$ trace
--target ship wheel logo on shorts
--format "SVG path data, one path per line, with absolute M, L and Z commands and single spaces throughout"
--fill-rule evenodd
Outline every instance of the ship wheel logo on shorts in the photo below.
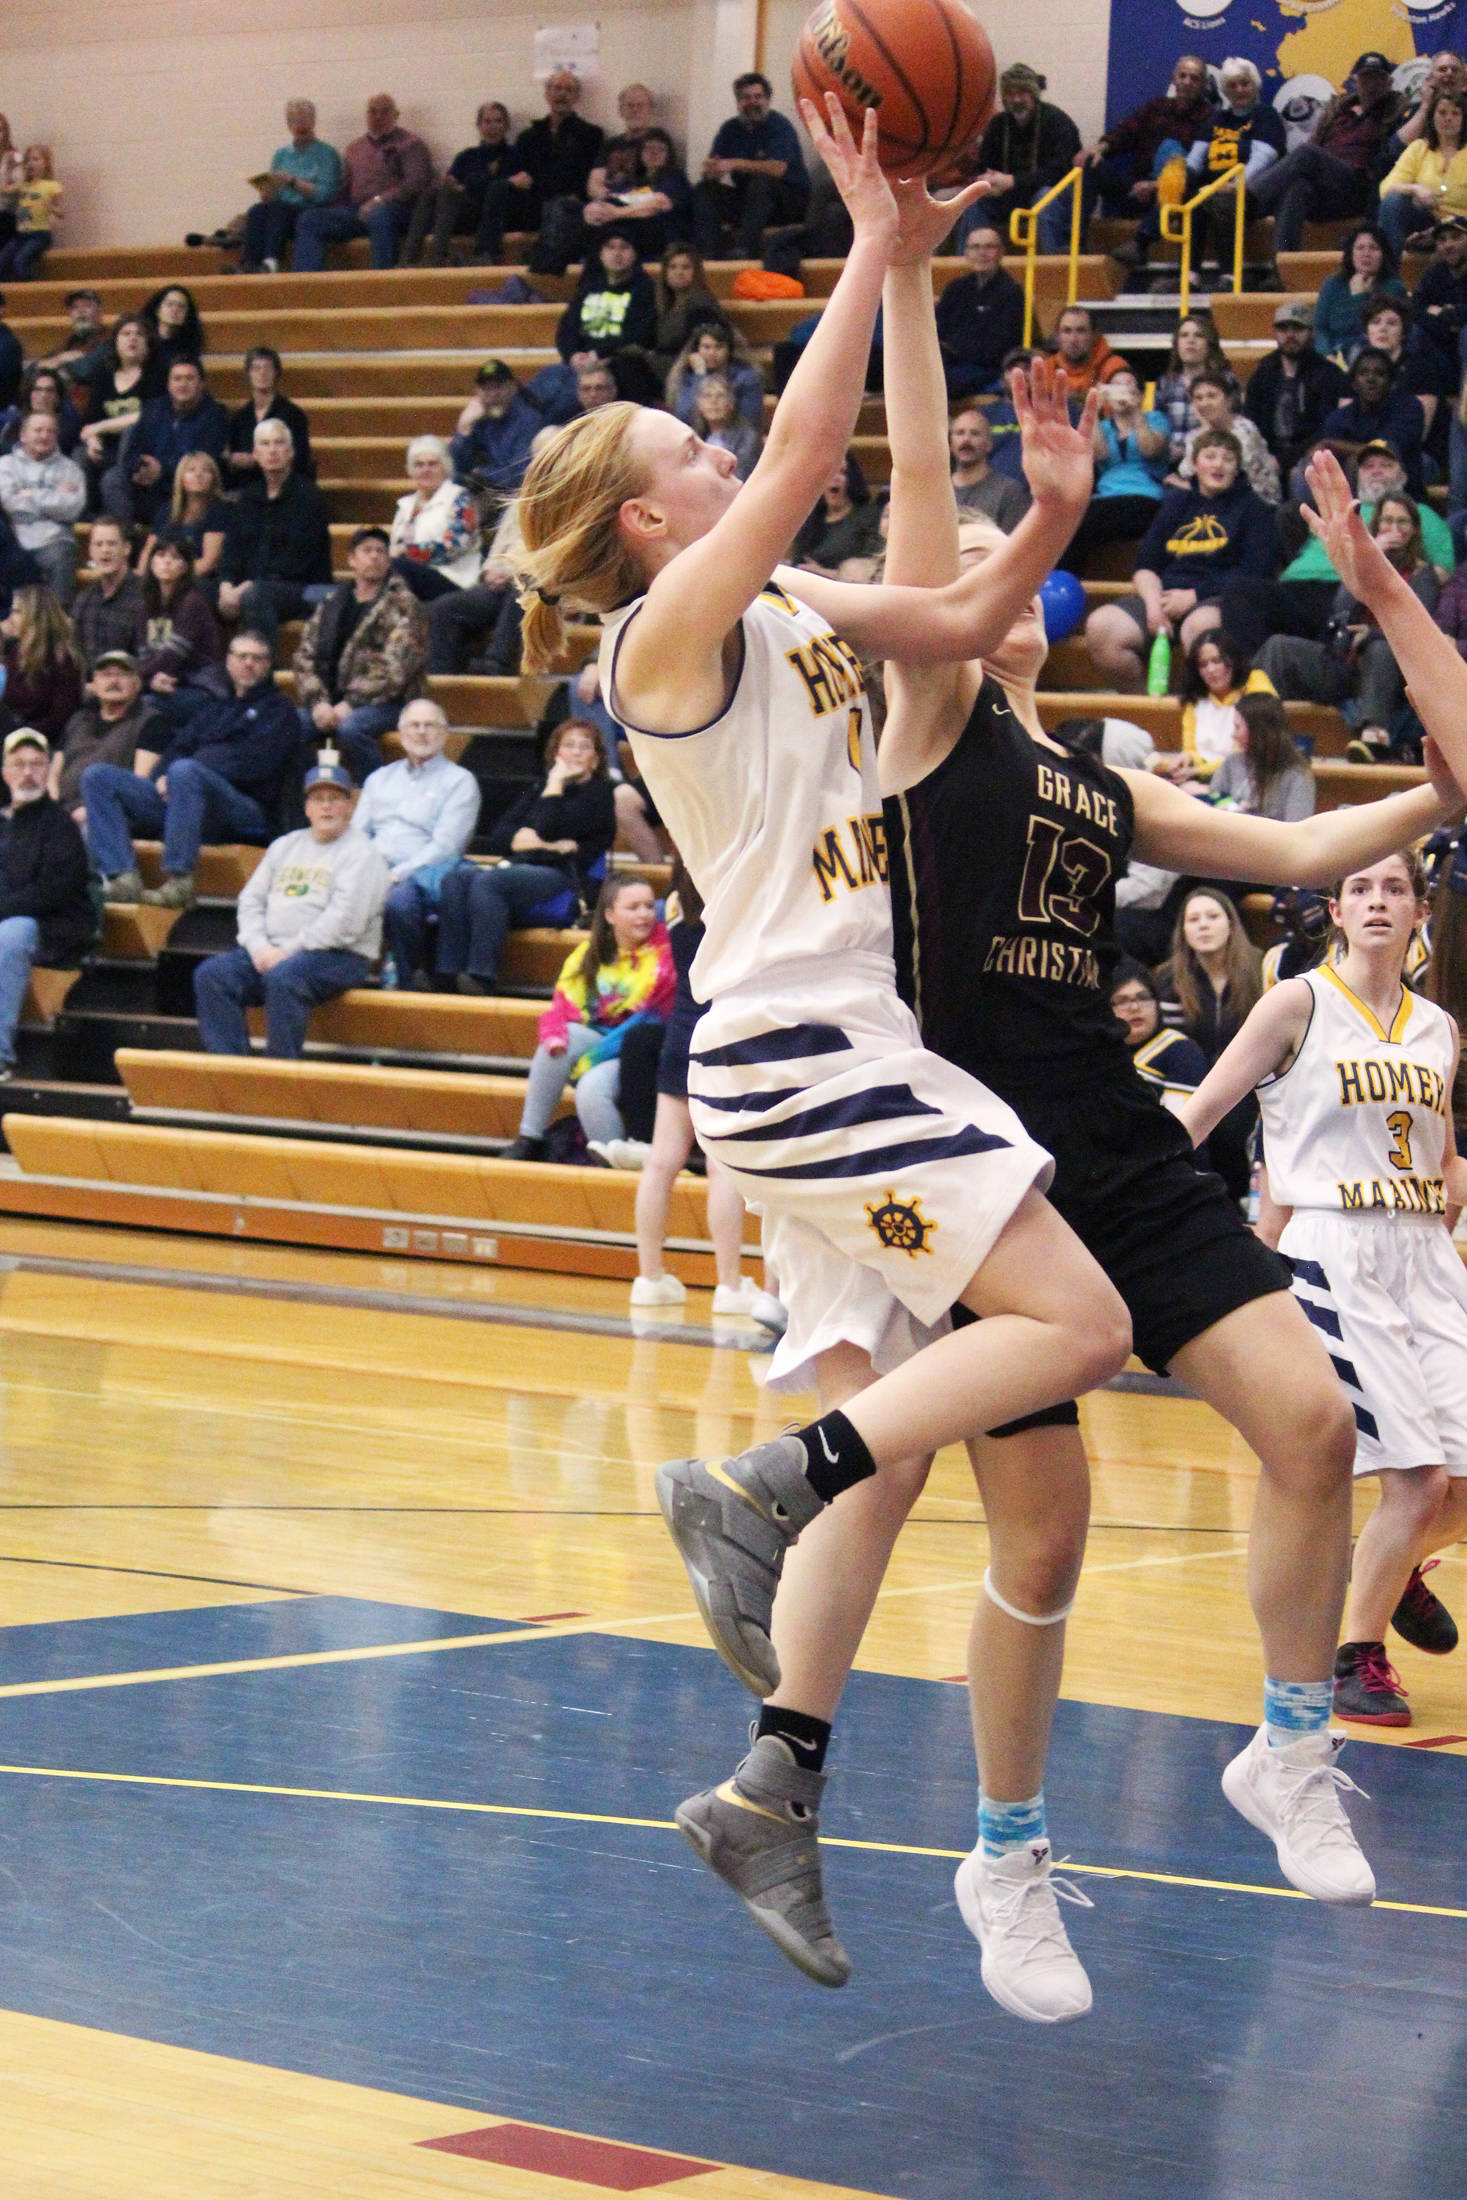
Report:
M 938 1227 L 937 1222 L 922 1215 L 919 1199 L 906 1204 L 897 1200 L 890 1188 L 881 1204 L 867 1204 L 865 1209 L 870 1225 L 884 1249 L 903 1251 L 912 1257 L 933 1251 L 929 1240 Z

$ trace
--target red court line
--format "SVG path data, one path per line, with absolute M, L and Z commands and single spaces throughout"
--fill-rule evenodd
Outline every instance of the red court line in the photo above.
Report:
M 508 2122 L 442 2138 L 416 2142 L 421 2147 L 531 2171 L 616 2192 L 635 2192 L 713 2171 L 719 2164 L 514 2122 Z
M 1426 1738 L 1407 1743 L 1404 1747 L 1416 1749 L 1429 1749 L 1467 1742 L 1467 1735 L 1449 1735 Z

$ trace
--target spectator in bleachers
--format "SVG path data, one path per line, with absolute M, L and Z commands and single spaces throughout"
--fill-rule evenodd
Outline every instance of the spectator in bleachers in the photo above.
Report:
M 1206 63 L 1196 54 L 1183 54 L 1175 64 L 1168 92 L 1144 104 L 1076 155 L 1076 164 L 1086 168 L 1085 190 L 1086 220 L 1097 201 L 1108 216 L 1138 221 L 1132 238 L 1111 249 L 1111 257 L 1131 271 L 1144 267 L 1150 246 L 1160 238 L 1157 180 L 1163 167 L 1179 154 L 1184 156 L 1213 121 L 1214 109 Z
M 219 462 L 228 441 L 229 415 L 207 389 L 199 362 L 177 357 L 168 368 L 166 395 L 146 401 L 121 443 L 117 464 L 103 476 L 101 487 L 102 507 L 130 528 L 140 520 L 150 525 L 169 506 L 178 461 L 189 452 L 204 451 Z
M 870 581 L 882 547 L 880 505 L 872 496 L 856 453 L 848 451 L 843 462 L 828 476 L 822 495 L 796 536 L 790 552 L 790 563 L 823 576 L 851 581 Z
M 688 339 L 701 323 L 724 321 L 724 309 L 708 286 L 701 257 L 691 245 L 674 245 L 664 254 L 654 288 L 658 325 L 653 349 L 655 363 L 664 376 L 670 372 Z
M 70 320 L 67 333 L 61 344 L 38 358 L 38 365 L 63 371 L 71 384 L 89 382 L 102 364 L 107 344 L 104 307 L 99 293 L 88 285 L 67 291 L 63 303 Z
M 1017 369 L 1027 374 L 1037 353 L 1019 347 L 1006 355 L 1001 363 L 1000 388 L 1006 393 L 983 408 L 993 445 L 991 462 L 995 469 L 1020 482 L 1028 493 L 1022 462 L 1021 432 L 1017 413 L 1007 395 L 1008 377 Z
M 519 134 L 515 141 L 508 177 L 487 185 L 478 240 L 489 259 L 501 258 L 505 229 L 537 233 L 528 256 L 532 271 L 561 274 L 578 246 L 591 171 L 601 156 L 605 133 L 576 112 L 582 87 L 572 70 L 552 72 L 543 86 L 547 112 Z
M 259 461 L 253 443 L 258 426 L 268 420 L 281 422 L 288 429 L 293 445 L 296 472 L 313 479 L 315 470 L 311 448 L 309 422 L 305 411 L 280 390 L 283 368 L 279 353 L 270 346 L 255 346 L 245 355 L 244 367 L 249 395 L 231 417 L 223 462 L 232 485 L 238 486 L 258 475 Z
M 772 108 L 773 86 L 759 71 L 747 71 L 733 81 L 737 113 L 719 126 L 692 194 L 694 240 L 705 259 L 729 257 L 758 258 L 764 228 L 802 220 L 809 198 L 809 180 L 799 139 L 790 120 Z
M 1356 355 L 1347 372 L 1349 396 L 1326 417 L 1321 436 L 1351 458 L 1372 442 L 1386 441 L 1399 457 L 1412 495 L 1422 495 L 1422 447 L 1426 425 L 1424 408 L 1419 398 L 1400 385 L 1393 362 L 1385 352 L 1366 345 Z
M 1314 340 L 1319 352 L 1344 364 L 1365 340 L 1364 309 L 1382 293 L 1405 297 L 1405 289 L 1396 270 L 1395 255 L 1382 227 L 1370 221 L 1353 230 L 1342 248 L 1340 267 L 1326 278 L 1319 291 L 1314 310 Z
M 556 330 L 556 344 L 562 358 L 576 369 L 595 358 L 622 362 L 622 355 L 635 355 L 645 393 L 640 401 L 654 402 L 657 392 L 648 354 L 655 344 L 657 319 L 654 289 L 639 260 L 635 243 L 618 229 L 606 233 L 593 253 L 588 253 L 576 290 L 563 312 Z M 623 393 L 635 398 L 638 393 L 628 386 Z M 617 373 L 618 387 L 623 387 L 621 373 Z
M 144 401 L 161 393 L 162 379 L 153 357 L 153 337 L 141 315 L 130 315 L 118 320 L 104 348 L 98 370 L 86 385 L 89 415 L 81 430 L 82 451 L 94 481 L 99 483 L 104 465 L 137 418 Z
M 165 526 L 189 539 L 197 579 L 217 591 L 218 583 L 210 578 L 219 571 L 226 540 L 233 526 L 237 507 L 226 499 L 220 466 L 208 452 L 188 452 L 177 467 L 166 519 L 161 517 L 149 534 L 138 557 L 138 570 L 144 574 L 148 569 L 157 535 Z
M 1175 923 L 1170 961 L 1159 974 L 1164 1022 L 1190 1037 L 1211 1067 L 1240 1027 L 1261 993 L 1261 958 L 1246 934 L 1240 913 L 1225 893 L 1201 886 L 1188 893 Z M 1257 1102 L 1250 1093 L 1209 1135 L 1209 1158 L 1234 1199 L 1246 1198 L 1251 1178 L 1250 1136 L 1257 1117 Z
M 420 255 L 425 266 L 442 266 L 454 235 L 472 236 L 472 258 L 490 263 L 500 250 L 500 238 L 484 225 L 486 196 L 491 186 L 507 179 L 513 162 L 509 109 L 499 100 L 482 102 L 476 113 L 477 142 L 456 154 L 441 180 L 427 188 L 417 199 L 402 256 L 403 265 L 415 265 Z
M 23 372 L 24 356 L 20 341 L 4 320 L 5 298 L 0 294 L 0 410 L 6 409 L 15 402 L 18 395 Z
M 1096 607 L 1087 620 L 1084 640 L 1103 684 L 1133 694 L 1145 687 L 1147 661 L 1155 635 L 1165 631 L 1186 650 L 1200 634 L 1219 623 L 1218 604 L 1224 585 L 1238 573 L 1268 578 L 1277 563 L 1276 537 L 1270 513 L 1241 476 L 1241 453 L 1235 436 L 1208 429 L 1194 444 L 1195 487 L 1170 492 L 1162 501 L 1137 552 L 1136 594 Z
M 1380 184 L 1379 221 L 1399 261 L 1409 242 L 1431 232 L 1437 220 L 1447 214 L 1467 214 L 1467 151 L 1464 147 L 1464 133 L 1467 129 L 1467 97 L 1458 89 L 1436 92 L 1427 107 L 1422 132 L 1403 148 L 1398 159 Z
M 371 773 L 365 781 L 353 823 L 374 845 L 389 867 L 390 883 L 384 910 L 385 943 L 397 986 L 407 988 L 432 966 L 429 931 L 437 916 L 440 885 L 448 869 L 463 860 L 478 818 L 481 791 L 473 775 L 444 754 L 449 727 L 441 705 L 420 697 L 404 707 L 396 727 L 405 757 Z
M 296 697 L 306 742 L 325 736 L 336 742 L 359 785 L 380 763 L 380 735 L 395 726 L 402 708 L 420 689 L 427 657 L 427 620 L 422 604 L 392 570 L 389 537 L 380 527 L 364 526 L 353 533 L 347 562 L 352 577 L 320 601 L 304 628 L 292 660 Z
M 1243 456 L 1243 472 L 1253 490 L 1265 503 L 1276 507 L 1283 493 L 1278 466 L 1257 426 L 1246 413 L 1237 418 L 1230 397 L 1229 382 L 1205 372 L 1195 377 L 1190 391 L 1192 409 L 1198 414 L 1199 427 L 1187 433 L 1171 485 L 1188 485 L 1194 474 L 1192 454 L 1199 434 L 1209 429 L 1230 432 L 1237 440 Z
M 1191 401 L 1192 383 L 1204 372 L 1222 380 L 1235 406 L 1242 396 L 1235 376 L 1231 373 L 1211 313 L 1195 309 L 1180 320 L 1173 339 L 1166 367 L 1155 386 L 1154 404 L 1168 419 L 1171 459 L 1174 463 L 1181 458 L 1187 434 L 1203 425 Z
M 711 373 L 703 376 L 698 384 L 691 425 L 702 440 L 717 448 L 729 449 L 735 454 L 737 478 L 747 480 L 758 458 L 763 439 L 738 412 L 732 384 L 726 375 Z
M 239 267 L 240 273 L 278 272 L 302 214 L 308 208 L 328 207 L 339 197 L 343 173 L 339 153 L 316 136 L 317 110 L 309 98 L 288 99 L 284 112 L 290 139 L 270 158 L 269 182 L 246 214 Z
M 590 412 L 617 401 L 620 395 L 612 368 L 605 362 L 597 359 L 575 371 L 575 409 L 568 417 Z
M 225 693 L 224 642 L 207 593 L 197 583 L 191 537 L 183 528 L 167 527 L 160 532 L 142 584 L 146 617 L 145 632 L 138 662 L 148 700 L 170 728 L 190 717 L 206 695 Z
M 1125 1030 L 1125 1041 L 1139 1075 L 1156 1090 L 1163 1105 L 1175 1112 L 1200 1084 L 1209 1067 L 1200 1050 L 1182 1031 L 1162 1028 L 1159 990 L 1155 979 L 1144 963 L 1126 954 L 1117 964 L 1112 977 L 1111 1010 Z
M 327 245 L 367 236 L 373 268 L 392 268 L 411 222 L 413 206 L 432 181 L 432 163 L 424 140 L 402 127 L 395 100 L 381 92 L 367 102 L 365 133 L 349 143 L 344 154 L 342 198 L 335 204 L 303 208 L 296 224 L 294 262 L 295 272 L 317 272 L 325 267 Z
M 52 752 L 47 785 L 50 796 L 59 801 L 79 827 L 85 825 L 85 810 L 81 797 L 81 774 L 93 762 L 111 763 L 127 771 L 149 768 L 166 745 L 166 733 L 146 697 L 137 657 L 123 648 L 106 651 L 95 663 L 84 699 L 67 723 L 61 744 Z
M 1461 374 L 1460 339 L 1467 322 L 1467 215 L 1447 214 L 1436 222 L 1433 234 L 1434 254 L 1411 297 L 1417 329 L 1434 350 L 1439 368 L 1439 385 L 1445 395 L 1453 391 Z
M 9 524 L 0 511 L 0 621 L 8 614 L 14 591 L 23 587 L 43 584 L 41 570 L 34 559 L 20 547 Z M 0 701 L 0 715 L 3 715 L 3 701 Z
M 529 460 L 531 446 L 545 419 L 523 395 L 513 372 L 503 360 L 488 359 L 476 374 L 475 393 L 462 408 L 449 449 L 456 477 L 489 498 L 495 511 L 518 490 Z
M 1003 241 L 995 229 L 984 225 L 970 230 L 962 246 L 968 272 L 947 284 L 936 302 L 936 321 L 949 397 L 1000 390 L 1003 358 L 1023 340 L 1024 295 L 1020 286 L 1003 267 Z
M 1382 352 L 1391 364 L 1396 388 L 1414 395 L 1420 401 L 1428 437 L 1439 401 L 1440 372 L 1429 345 L 1415 335 L 1412 326 L 1412 308 L 1409 300 L 1381 293 L 1365 309 L 1366 346 Z
M 64 219 L 62 186 L 54 179 L 51 147 L 38 143 L 27 146 L 22 158 L 22 177 L 12 197 L 16 228 L 9 242 L 0 247 L 0 279 L 27 281 L 36 279 L 41 262 L 51 245 L 54 231 Z
M 1071 304 L 1061 312 L 1055 327 L 1052 349 L 1055 359 L 1064 368 L 1069 393 L 1078 400 L 1094 386 L 1105 384 L 1117 374 L 1130 371 L 1129 361 L 1111 347 L 1107 338 L 1096 330 L 1088 308 Z
M 38 729 L 52 745 L 60 741 L 69 718 L 79 706 L 82 694 L 82 665 L 72 637 L 71 623 L 53 589 L 45 585 L 20 585 L 13 590 L 9 611 L 0 623 L 0 672 L 4 673 L 0 695 L 0 729 L 26 723 Z
M 1333 602 L 1329 625 L 1324 640 L 1306 640 L 1277 635 L 1269 637 L 1258 651 L 1258 662 L 1283 698 L 1346 706 L 1358 732 L 1347 752 L 1356 761 L 1368 761 L 1389 751 L 1392 725 L 1404 700 L 1404 680 L 1392 650 L 1371 614 L 1342 583 Z M 1392 491 L 1380 497 L 1367 524 L 1389 560 L 1429 612 L 1436 609 L 1441 584 L 1425 550 L 1415 502 L 1407 493 Z
M 656 114 L 655 96 L 647 85 L 636 82 L 623 87 L 617 95 L 617 111 L 621 128 L 617 134 L 604 140 L 601 161 L 590 170 L 586 195 L 589 202 L 605 197 L 605 171 L 607 158 L 628 150 L 637 160 L 647 132 L 655 126 Z
M 1369 214 L 1376 201 L 1376 184 L 1388 142 L 1404 115 L 1404 102 L 1393 88 L 1392 66 L 1383 53 L 1372 50 L 1359 54 L 1343 89 L 1322 109 L 1309 141 L 1284 154 L 1251 189 L 1259 214 L 1275 217 L 1274 254 L 1300 250 L 1305 223 L 1346 219 Z
M 1047 79 L 1029 65 L 1018 61 L 1005 68 L 999 79 L 1000 106 L 987 126 L 971 162 L 972 174 L 987 174 L 991 193 L 959 218 L 960 235 L 976 227 L 991 227 L 1007 238 L 1013 209 L 1031 205 L 1065 175 L 1081 150 L 1080 133 L 1067 112 L 1042 98 Z M 1038 218 L 1040 252 L 1068 253 L 1072 215 L 1068 195 L 1051 203 Z
M 489 852 L 505 859 L 492 867 L 464 863 L 445 875 L 441 884 L 436 969 L 440 981 L 449 981 L 462 993 L 480 995 L 492 992 L 509 931 L 533 925 L 573 923 L 581 901 L 592 899 L 616 834 L 614 796 L 600 731 L 587 719 L 563 719 L 546 744 L 544 781 L 530 787 L 494 824 L 488 836 Z
M 584 210 L 588 245 L 610 221 L 630 224 L 643 260 L 660 259 L 671 243 L 687 240 L 692 224 L 692 198 L 689 180 L 677 163 L 672 137 L 656 125 L 646 131 L 640 141 L 637 172 L 628 182 L 614 186 L 606 200 L 591 199 Z
M 206 1052 L 244 1056 L 250 1052 L 246 1007 L 265 1007 L 265 1055 L 283 1060 L 302 1058 L 311 1009 L 365 983 L 380 951 L 383 908 L 389 885 L 388 865 L 372 843 L 353 827 L 353 781 L 329 749 L 305 776 L 306 828 L 272 841 L 238 899 L 238 946 L 202 962 L 195 972 L 194 989 L 200 1041 Z
M 1158 752 L 1151 768 L 1183 785 L 1208 782 L 1234 746 L 1236 708 L 1245 695 L 1275 692 L 1266 672 L 1251 665 L 1241 648 L 1220 625 L 1198 636 L 1188 651 L 1180 685 L 1181 715 L 1181 748 L 1175 754 Z
M 1128 369 L 1105 384 L 1094 440 L 1095 480 L 1091 503 L 1061 562 L 1067 565 L 1082 564 L 1091 551 L 1113 541 L 1135 540 L 1144 535 L 1162 499 L 1169 448 L 1168 422 L 1164 413 L 1143 410 L 1141 387 L 1135 374 Z
M 1432 100 L 1438 91 L 1448 90 L 1467 95 L 1467 64 L 1455 52 L 1442 50 L 1431 56 L 1426 73 L 1414 92 L 1409 110 L 1393 136 L 1389 149 L 1393 155 L 1422 136 Z
M 481 562 L 479 510 L 472 493 L 453 479 L 449 448 L 439 436 L 429 434 L 414 438 L 407 448 L 407 471 L 416 486 L 397 502 L 389 537 L 392 571 L 423 604 L 475 582 Z
M 709 372 L 723 373 L 731 383 L 741 415 L 762 433 L 764 404 L 764 384 L 758 368 L 749 356 L 740 334 L 725 320 L 704 323 L 691 333 L 668 377 L 665 402 L 680 420 L 690 423 L 700 377 Z
M 1467 659 L 1467 565 L 1455 569 L 1441 589 L 1434 615 L 1437 625 L 1454 640 L 1460 655 Z
M 23 378 L 18 407 L 8 416 L 0 436 L 0 454 L 17 447 L 24 420 L 32 414 L 45 414 L 56 426 L 57 446 L 64 456 L 71 457 L 80 441 L 81 423 L 63 376 L 58 371 L 36 365 L 29 368 Z
M 1276 347 L 1254 366 L 1243 399 L 1245 414 L 1261 434 L 1278 467 L 1283 484 L 1320 436 L 1325 418 L 1343 398 L 1346 386 L 1343 370 L 1316 349 L 1313 341 L 1314 313 L 1309 303 L 1295 300 L 1280 304 L 1274 315 Z M 1464 249 L 1467 253 L 1467 230 L 1464 226 Z
M 162 391 L 166 390 L 168 372 L 176 358 L 201 362 L 208 349 L 204 325 L 190 291 L 182 285 L 168 284 L 152 293 L 140 309 L 140 314 L 151 333 L 155 367 Z
M 1286 150 L 1284 124 L 1273 107 L 1261 99 L 1262 79 L 1255 65 L 1244 57 L 1229 57 L 1222 65 L 1219 82 L 1223 102 L 1206 129 L 1194 141 L 1186 156 L 1189 195 L 1235 165 L 1242 165 L 1249 220 L 1256 217 L 1259 187 Z M 1235 187 L 1218 193 L 1197 210 L 1193 222 L 1193 246 L 1201 287 L 1220 287 L 1220 266 L 1232 266 L 1236 223 Z
M 78 592 L 73 607 L 73 641 L 85 671 L 92 674 L 103 654 L 120 650 L 134 655 L 142 644 L 146 615 L 142 578 L 131 570 L 129 543 L 125 532 L 116 519 L 103 515 L 92 524 L 88 540 L 88 562 L 95 578 Z
M 86 508 L 86 483 L 81 467 L 59 451 L 55 416 L 38 412 L 25 417 L 17 446 L 0 458 L 0 507 L 20 546 L 34 558 L 65 608 L 75 596 L 77 557 L 75 524 Z
M 176 730 L 154 777 L 100 763 L 84 771 L 81 790 L 87 817 L 87 839 L 108 900 L 182 908 L 191 904 L 199 849 L 207 842 L 266 843 L 300 740 L 296 709 L 272 680 L 272 646 L 265 635 L 244 629 L 233 637 L 224 661 L 229 693 L 208 697 L 184 726 Z M 163 884 L 143 893 L 132 842 L 133 832 L 163 840 Z
M 77 962 L 96 936 L 96 917 L 89 893 L 87 854 L 78 828 L 62 806 L 48 795 L 49 745 L 38 729 L 23 725 L 6 735 L 0 767 L 9 796 L 0 843 L 0 1080 L 13 1075 L 16 1033 L 32 968 L 36 962 L 61 967 Z
M 438 597 L 428 607 L 429 634 L 427 668 L 430 675 L 453 675 L 465 671 L 476 644 L 485 643 L 485 660 L 474 668 L 495 675 L 506 675 L 518 669 L 520 618 L 514 584 L 515 560 L 521 546 L 517 509 L 512 501 L 502 509 L 493 539 L 473 582 Z
M 1237 702 L 1234 745 L 1213 776 L 1210 786 L 1214 798 L 1232 801 L 1241 811 L 1283 822 L 1297 822 L 1314 814 L 1315 786 L 1311 768 L 1295 742 L 1281 701 L 1275 694 L 1247 693 Z
M 621 1043 L 632 1020 L 666 1019 L 674 1000 L 676 974 L 666 930 L 659 920 L 652 888 L 640 879 L 622 877 L 606 881 L 599 896 L 588 942 L 575 950 L 562 967 L 550 1006 L 540 1019 L 518 1136 L 505 1151 L 506 1160 L 542 1160 L 546 1152 L 546 1136 L 568 1079 L 574 1083 L 576 1108 L 588 1145 L 607 1145 L 626 1136 L 618 1103 Z
M 309 600 L 309 591 L 329 585 L 332 575 L 329 518 L 321 490 L 294 467 L 294 443 L 285 423 L 268 419 L 256 428 L 253 441 L 259 468 L 234 505 L 218 567 L 217 608 L 223 621 L 244 624 L 274 639 L 281 621 L 301 616 Z
M 949 422 L 949 447 L 954 495 L 960 514 L 981 514 L 993 520 L 1005 533 L 1011 532 L 1028 509 L 1030 498 L 1026 487 L 992 466 L 993 440 L 983 408 L 975 406 L 960 410 Z

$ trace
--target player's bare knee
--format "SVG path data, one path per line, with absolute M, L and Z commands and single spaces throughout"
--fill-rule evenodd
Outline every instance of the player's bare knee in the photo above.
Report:
M 1129 1314 L 1122 1297 L 1098 1275 L 1085 1304 L 1075 1310 L 1077 1377 L 1072 1387 L 1077 1394 L 1103 1385 L 1124 1368 L 1132 1348 L 1132 1328 Z
M 1444 1467 L 1426 1467 L 1404 1472 L 1392 1472 L 1381 1475 L 1382 1506 L 1392 1514 L 1399 1523 L 1417 1532 L 1425 1531 L 1439 1511 L 1451 1482 Z

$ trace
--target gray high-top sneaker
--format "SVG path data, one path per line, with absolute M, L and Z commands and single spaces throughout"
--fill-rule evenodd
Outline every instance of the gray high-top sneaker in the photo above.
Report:
M 770 1638 L 772 1605 L 786 1550 L 824 1505 L 807 1478 L 805 1449 L 796 1437 L 784 1436 L 722 1461 L 675 1460 L 658 1468 L 655 1485 L 658 1502 L 688 1572 L 697 1604 L 716 1649 L 734 1674 L 757 1696 L 768 1696 L 779 1684 L 779 1666 Z
M 730 1780 L 687 1799 L 676 1811 L 676 1823 L 705 1862 L 740 1896 L 753 1919 L 806 1976 L 827 1987 L 843 1987 L 850 1975 L 851 1965 L 833 1930 L 822 1888 L 818 1835 L 818 1809 L 828 1776 L 799 1768 L 787 1743 L 777 1736 L 758 1737 Z

